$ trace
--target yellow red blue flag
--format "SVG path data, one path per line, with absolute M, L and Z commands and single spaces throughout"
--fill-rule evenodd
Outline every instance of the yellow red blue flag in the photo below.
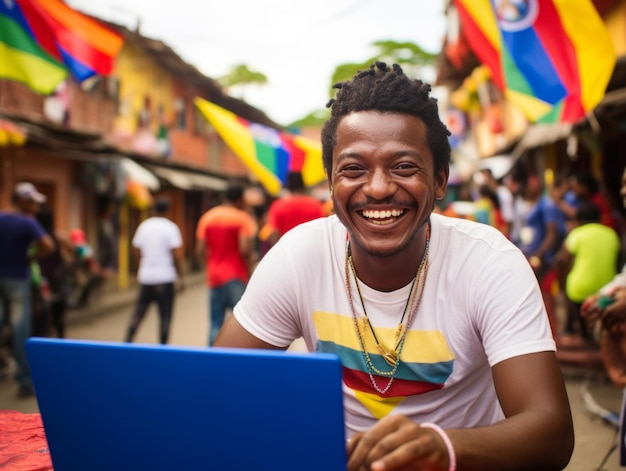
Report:
M 572 123 L 581 119 L 601 101 L 615 65 L 616 56 L 612 40 L 600 16 L 590 0 L 454 0 L 465 36 L 478 59 L 490 69 L 493 81 L 505 94 L 508 100 L 514 103 L 534 122 L 563 122 Z

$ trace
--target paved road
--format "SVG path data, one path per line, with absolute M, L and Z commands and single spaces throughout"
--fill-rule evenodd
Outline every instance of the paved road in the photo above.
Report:
M 576 448 L 570 464 L 566 469 L 570 471 L 590 471 L 598 469 L 614 438 L 614 428 L 588 413 L 582 402 L 580 391 L 586 376 L 578 371 L 566 370 L 567 385 L 574 416 L 576 435 Z M 198 285 L 190 287 L 177 298 L 171 333 L 171 344 L 189 346 L 204 346 L 208 335 L 207 294 L 204 287 Z M 123 340 L 130 313 L 131 306 L 120 307 L 121 303 L 117 302 L 118 307 L 104 315 L 74 319 L 68 329 L 68 338 L 112 341 Z M 0 409 L 8 409 L 26 412 L 38 412 L 36 399 L 15 399 L 16 385 L 6 378 L 0 381 Z M 591 384 L 591 390 L 597 403 L 614 411 L 619 411 L 622 394 L 602 377 L 596 377 Z M 137 334 L 136 341 L 143 343 L 157 343 L 158 324 L 156 311 L 152 308 Z M 603 466 L 607 470 L 619 470 L 617 452 L 614 452 Z M 293 348 L 300 351 L 303 347 L 302 342 L 296 342 Z

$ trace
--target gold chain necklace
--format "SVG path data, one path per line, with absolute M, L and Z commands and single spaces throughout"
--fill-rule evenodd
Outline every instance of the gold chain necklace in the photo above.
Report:
M 428 222 L 426 243 L 424 253 L 416 274 L 412 281 L 410 293 L 404 308 L 403 313 L 394 336 L 394 348 L 390 350 L 380 343 L 367 314 L 352 258 L 349 239 L 346 244 L 346 253 L 345 274 L 346 288 L 349 303 L 359 341 L 372 385 L 381 394 L 387 393 L 393 382 L 399 365 L 401 354 L 409 328 L 416 314 L 422 298 L 429 265 L 428 260 L 430 237 L 430 226 Z M 389 371 L 382 371 L 375 366 L 366 347 L 365 336 L 368 327 L 376 344 L 376 348 L 386 362 L 393 368 Z M 360 328 L 354 305 L 350 283 L 350 271 L 352 272 L 363 311 L 363 333 Z M 384 389 L 379 387 L 374 377 L 373 373 L 390 378 Z M 408 318 L 403 324 L 407 311 L 411 311 Z

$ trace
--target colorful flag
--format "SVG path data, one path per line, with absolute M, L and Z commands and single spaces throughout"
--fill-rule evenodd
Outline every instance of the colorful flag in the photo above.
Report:
M 77 80 L 81 82 L 95 75 L 107 75 L 112 72 L 115 59 L 123 44 L 123 39 L 121 35 L 107 28 L 103 24 L 72 9 L 60 0 L 4 0 L 0 12 L 4 16 L 12 18 L 20 28 L 33 38 L 37 44 L 52 57 L 66 66 Z
M 0 147 L 21 146 L 25 144 L 26 140 L 26 133 L 14 123 L 8 120 L 0 119 Z
M 289 171 L 298 171 L 302 173 L 305 185 L 310 186 L 323 182 L 326 178 L 322 163 L 321 150 L 321 145 L 304 137 L 279 131 L 273 128 L 257 123 L 250 122 L 219 106 L 200 98 L 194 100 L 197 107 L 217 131 L 223 140 L 254 174 L 269 193 L 275 196 L 279 194 Z
M 316 351 L 338 355 L 342 361 L 342 375 L 345 386 L 353 392 L 355 398 L 377 419 L 381 419 L 389 414 L 408 397 L 412 397 L 442 389 L 453 372 L 455 360 L 454 354 L 448 347 L 442 332 L 435 330 L 408 330 L 405 344 L 419 345 L 424 348 L 402 349 L 402 358 L 394 375 L 393 386 L 384 392 L 377 391 L 371 382 L 375 382 L 382 388 L 389 384 L 390 376 L 380 372 L 390 372 L 390 366 L 381 354 L 372 339 L 363 345 L 355 333 L 356 328 L 366 331 L 361 318 L 355 328 L 353 317 L 329 312 L 315 311 L 312 316 L 319 339 L 316 345 Z M 396 345 L 396 328 L 376 328 L 376 334 L 383 345 Z M 367 352 L 369 365 L 363 361 L 363 356 Z
M 581 119 L 601 101 L 615 65 L 616 57 L 613 43 L 601 18 L 590 0 L 454 0 L 465 36 L 478 59 L 491 70 L 493 82 L 504 92 L 507 99 L 519 106 L 531 121 L 573 123 Z
M 0 77 L 21 82 L 30 87 L 33 91 L 46 95 L 51 94 L 55 89 L 67 76 L 67 71 L 61 63 L 53 58 L 38 45 L 30 33 L 25 20 L 19 7 L 13 1 L 0 1 Z

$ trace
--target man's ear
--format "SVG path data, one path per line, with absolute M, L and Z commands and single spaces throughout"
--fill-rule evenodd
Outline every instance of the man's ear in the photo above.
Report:
M 435 184 L 434 195 L 436 200 L 442 200 L 445 196 L 449 174 L 449 166 L 447 165 L 439 171 L 435 177 Z

